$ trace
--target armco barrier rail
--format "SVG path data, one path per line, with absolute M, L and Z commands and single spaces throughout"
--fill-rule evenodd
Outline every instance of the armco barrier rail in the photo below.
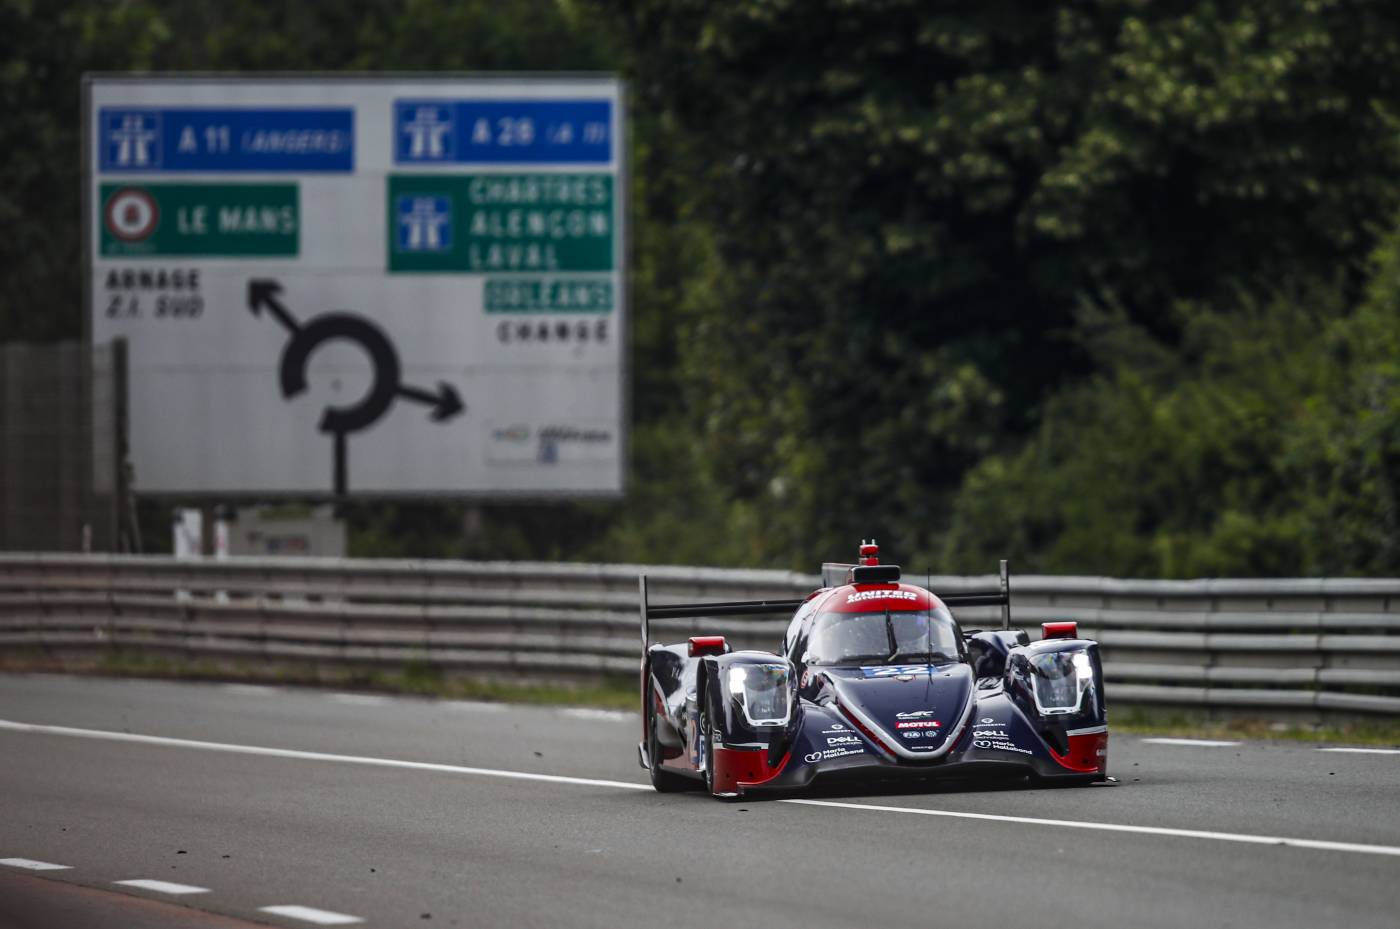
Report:
M 320 665 L 402 665 L 421 662 L 447 668 L 515 673 L 635 673 L 639 650 L 637 576 L 648 574 L 651 603 L 796 597 L 816 588 L 819 578 L 790 572 L 623 565 L 269 558 L 180 560 L 164 557 L 0 554 L 0 652 L 25 648 L 63 657 L 117 650 L 204 658 L 310 662 Z M 1155 581 L 1013 575 L 1013 624 L 1037 633 L 1040 621 L 1071 618 L 1103 646 L 1110 701 L 1345 714 L 1400 714 L 1400 580 L 1320 579 Z M 725 632 L 737 647 L 774 648 L 781 639 L 786 618 L 653 621 L 653 638 L 678 640 L 696 632 Z M 995 577 L 911 577 L 945 593 L 995 588 Z M 995 607 L 958 610 L 964 628 L 991 628 L 1000 623 Z

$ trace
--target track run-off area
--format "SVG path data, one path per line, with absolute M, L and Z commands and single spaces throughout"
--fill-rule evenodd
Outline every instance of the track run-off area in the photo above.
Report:
M 317 925 L 583 927 L 762 925 L 815 927 L 898 926 L 1395 926 L 1400 893 L 1400 749 L 1111 736 L 1109 762 L 1118 783 L 1069 790 L 939 783 L 864 790 L 832 787 L 789 797 L 720 803 L 699 794 L 656 795 L 636 764 L 637 718 L 628 713 L 334 693 L 305 689 L 0 674 L 0 927 Z

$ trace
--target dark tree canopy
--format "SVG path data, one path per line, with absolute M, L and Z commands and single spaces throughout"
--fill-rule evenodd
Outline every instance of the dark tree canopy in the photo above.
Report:
M 903 552 L 950 557 L 941 544 L 951 501 L 967 468 L 1039 423 L 1046 398 L 1097 370 L 1076 329 L 1085 308 L 1114 312 L 1175 350 L 1187 350 L 1178 301 L 1233 312 L 1242 294 L 1262 299 L 1287 280 L 1325 279 L 1355 296 L 1365 254 L 1395 212 L 1400 148 L 1394 111 L 1400 67 L 1400 9 L 1383 2 L 1089 2 L 1085 3 L 749 2 L 658 1 L 610 4 L 633 56 L 639 109 L 662 116 L 678 149 L 695 153 L 691 208 L 711 226 L 720 271 L 711 305 L 694 328 L 691 404 L 703 408 L 701 445 L 719 484 L 765 514 L 769 558 L 801 564 L 865 531 L 883 531 Z

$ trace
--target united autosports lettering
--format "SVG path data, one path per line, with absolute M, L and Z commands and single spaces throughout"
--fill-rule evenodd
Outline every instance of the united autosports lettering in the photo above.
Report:
M 894 599 L 916 601 L 919 596 L 913 592 L 897 590 L 893 591 L 875 590 L 856 592 L 848 595 L 847 603 L 851 603 L 870 600 L 883 599 Z

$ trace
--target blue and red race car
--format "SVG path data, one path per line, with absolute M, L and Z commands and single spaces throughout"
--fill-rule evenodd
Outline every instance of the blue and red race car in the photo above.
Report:
M 900 567 L 879 563 L 877 545 L 862 543 L 860 565 L 823 565 L 824 586 L 800 600 L 650 606 L 642 577 L 642 735 L 638 756 L 658 792 L 702 785 L 713 796 L 731 799 L 756 791 L 785 791 L 839 779 L 870 783 L 904 777 L 1020 777 L 1043 782 L 1084 783 L 1107 780 L 1107 726 L 1098 644 L 1078 637 L 1075 622 L 1042 623 L 1042 640 L 1032 643 L 1022 630 L 963 631 L 949 607 L 999 605 L 1009 628 L 1010 581 L 1002 561 L 1000 590 L 940 596 L 900 580 Z M 733 651 L 722 636 L 697 636 L 677 645 L 652 645 L 648 638 L 651 619 L 770 614 L 795 610 L 779 652 Z

